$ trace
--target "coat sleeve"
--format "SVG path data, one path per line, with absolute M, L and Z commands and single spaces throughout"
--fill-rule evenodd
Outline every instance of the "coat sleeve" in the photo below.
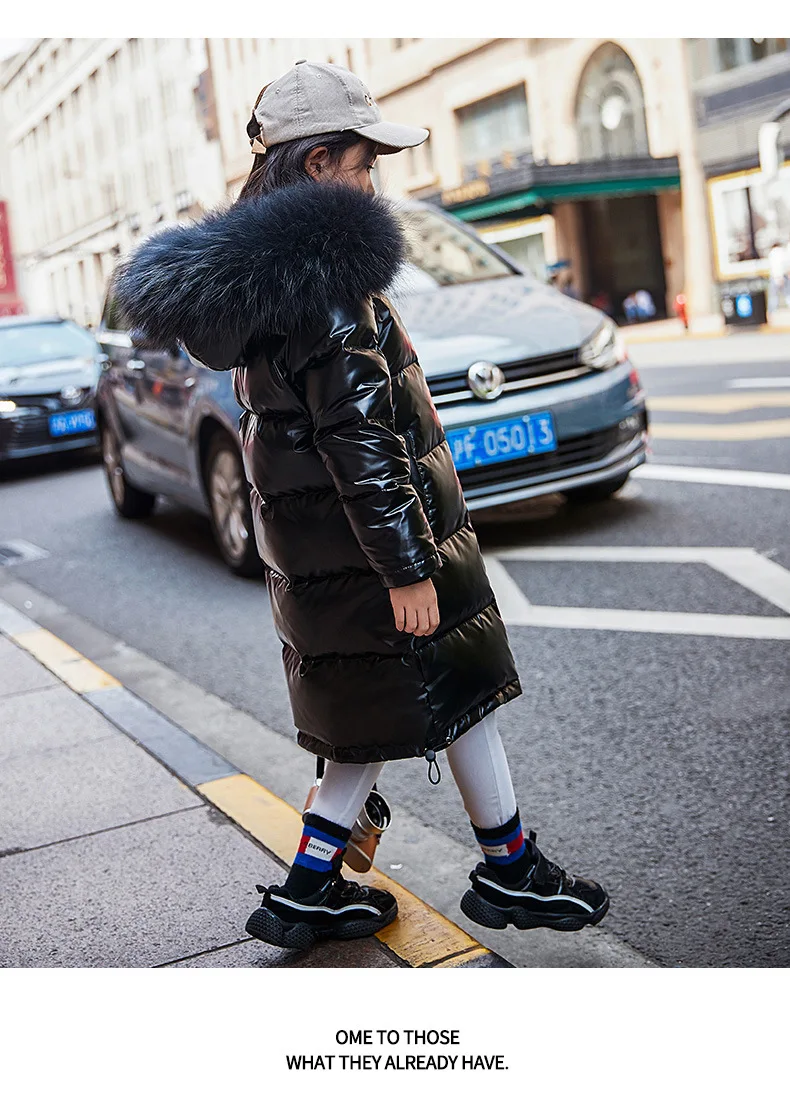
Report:
M 378 348 L 377 326 L 369 298 L 350 311 L 335 312 L 312 346 L 312 356 L 298 375 L 313 425 L 315 445 L 333 481 L 354 535 L 372 567 L 387 588 L 409 585 L 427 578 L 439 567 L 439 555 L 420 499 L 412 484 L 409 454 L 403 437 L 396 433 L 390 379 L 386 360 Z

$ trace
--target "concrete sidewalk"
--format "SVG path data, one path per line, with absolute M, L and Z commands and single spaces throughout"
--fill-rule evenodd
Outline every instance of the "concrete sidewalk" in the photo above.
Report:
M 620 333 L 628 345 L 659 342 L 699 340 L 737 336 L 781 334 L 790 332 L 790 308 L 781 308 L 769 315 L 769 323 L 760 327 L 726 327 L 722 314 L 699 316 L 691 320 L 688 330 L 684 328 L 680 319 L 674 317 L 635 324 L 620 326 Z
M 409 892 L 375 872 L 365 878 L 392 889 L 398 896 L 401 916 L 391 928 L 367 940 L 322 944 L 305 954 L 273 948 L 247 937 L 243 925 L 258 901 L 255 884 L 283 881 L 284 867 L 300 830 L 298 813 L 136 697 L 58 638 L 0 601 L 0 966 L 9 967 L 194 967 L 498 967 L 510 965 Z

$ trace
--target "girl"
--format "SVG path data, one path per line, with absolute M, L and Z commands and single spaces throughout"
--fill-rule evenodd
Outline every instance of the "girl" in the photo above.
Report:
M 285 884 L 268 886 L 246 929 L 269 944 L 303 949 L 318 939 L 372 935 L 395 919 L 398 906 L 391 894 L 340 877 L 350 830 L 387 760 L 423 758 L 431 780 L 438 780 L 438 754 L 444 750 L 484 856 L 460 905 L 467 917 L 486 926 L 575 930 L 600 921 L 609 906 L 604 889 L 549 862 L 522 828 L 494 709 L 522 694 L 520 683 L 443 431 L 413 347 L 395 310 L 384 295 L 405 260 L 404 235 L 389 205 L 375 195 L 371 174 L 376 157 L 423 143 L 427 130 L 385 123 L 364 83 L 340 66 L 300 62 L 261 92 L 248 127 L 256 159 L 238 202 L 192 226 L 167 229 L 141 245 L 121 269 L 115 288 L 120 304 L 150 344 L 170 347 L 180 340 L 198 362 L 217 370 L 233 368 L 235 393 L 244 410 L 240 429 L 258 545 L 264 562 L 300 746 L 327 760 L 324 777 L 304 824 L 302 840 Z

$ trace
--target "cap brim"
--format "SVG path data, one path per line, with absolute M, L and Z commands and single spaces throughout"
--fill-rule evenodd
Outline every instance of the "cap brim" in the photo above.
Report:
M 425 142 L 429 135 L 428 129 L 381 121 L 373 124 L 348 129 L 355 132 L 365 138 L 374 142 L 379 146 L 380 154 L 393 154 L 407 148 L 415 147 Z

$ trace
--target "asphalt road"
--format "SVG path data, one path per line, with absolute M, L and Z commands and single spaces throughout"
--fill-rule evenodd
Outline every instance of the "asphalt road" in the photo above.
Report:
M 514 625 L 510 632 L 526 695 L 500 713 L 524 820 L 538 831 L 540 846 L 571 869 L 601 878 L 613 895 L 607 930 L 666 966 L 790 966 L 790 885 L 783 871 L 790 854 L 790 646 L 786 640 Z M 112 514 L 101 469 L 84 458 L 5 469 L 0 484 L 0 542 L 22 538 L 49 552 L 48 557 L 15 566 L 13 574 L 93 623 L 287 736 L 293 729 L 264 584 L 239 580 L 225 572 L 203 519 L 167 503 L 146 523 L 121 522 Z M 790 432 L 765 421 L 790 421 L 790 336 L 746 338 L 634 346 L 634 359 L 648 388 L 654 429 L 654 462 L 790 474 Z M 477 523 L 484 550 L 520 546 L 750 547 L 790 569 L 790 490 L 638 480 L 617 500 L 580 510 L 555 497 L 543 499 Z M 533 605 L 781 618 L 781 608 L 710 567 L 696 563 L 591 562 L 578 559 L 504 562 L 508 573 Z M 390 765 L 380 785 L 390 798 L 430 827 L 468 846 L 472 866 L 475 847 L 448 770 L 437 789 L 429 785 L 420 762 Z M 732 385 L 753 378 L 781 383 L 752 389 Z M 693 424 L 693 438 L 684 438 L 677 425 Z M 267 782 L 264 760 L 257 779 Z

